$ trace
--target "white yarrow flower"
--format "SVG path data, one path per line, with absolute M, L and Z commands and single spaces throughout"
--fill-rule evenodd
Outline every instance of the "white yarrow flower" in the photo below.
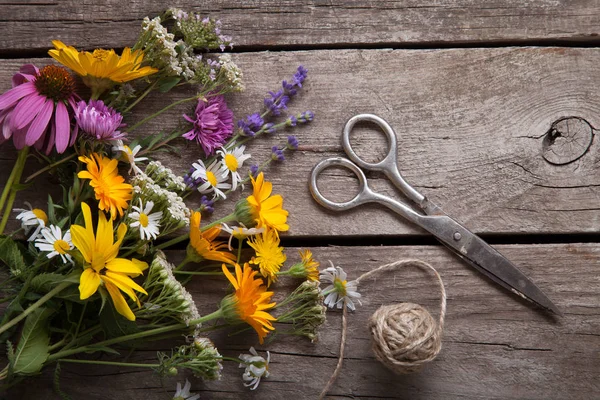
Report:
M 252 156 L 249 154 L 244 154 L 245 146 L 241 144 L 241 146 L 233 148 L 232 150 L 228 150 L 223 147 L 216 152 L 222 157 L 222 164 L 227 174 L 231 173 L 232 179 L 232 189 L 234 192 L 237 188 L 238 183 L 242 180 L 239 171 L 238 173 L 239 168 L 243 166 L 244 161 L 248 160 Z M 242 189 L 244 188 L 242 184 Z
M 144 161 L 149 159 L 146 157 L 136 157 L 137 153 L 141 150 L 141 146 L 139 144 L 132 149 L 128 146 L 124 144 L 122 140 L 118 140 L 112 148 L 113 153 L 121 153 L 123 159 L 130 164 L 130 168 L 128 172 L 130 175 L 132 170 L 137 174 L 142 173 L 142 171 L 136 164 L 136 162 Z
M 144 208 L 141 199 L 139 201 L 140 207 L 132 206 L 133 211 L 127 216 L 135 222 L 130 223 L 130 227 L 139 229 L 141 238 L 143 240 L 155 240 L 159 234 L 160 221 L 164 212 L 160 211 L 151 213 L 154 204 L 151 200 L 147 202 Z
M 259 385 L 261 378 L 268 378 L 270 374 L 268 368 L 270 360 L 270 354 L 267 350 L 267 357 L 266 361 L 262 356 L 259 356 L 253 346 L 249 350 L 251 354 L 240 354 L 239 358 L 244 362 L 239 364 L 239 368 L 245 368 L 245 371 L 242 376 L 244 382 L 244 386 L 248 387 L 252 390 L 255 390 Z
M 200 178 L 205 182 L 198 187 L 198 191 L 203 194 L 214 192 L 214 197 L 219 196 L 226 200 L 226 196 L 221 189 L 231 189 L 231 184 L 226 182 L 228 176 L 228 172 L 226 168 L 222 166 L 221 162 L 217 160 L 213 161 L 207 168 L 201 159 L 197 162 L 192 164 L 195 170 L 192 174 L 192 179 L 196 179 Z
M 325 305 L 331 308 L 337 306 L 338 310 L 342 308 L 345 300 L 350 310 L 354 311 L 355 309 L 354 300 L 361 304 L 360 300 L 361 296 L 357 291 L 358 282 L 354 281 L 347 282 L 347 275 L 341 267 L 335 267 L 331 261 L 329 261 L 331 267 L 326 268 L 320 275 L 320 282 L 330 283 L 331 284 L 323 289 L 323 295 L 326 295 L 324 302 Z
M 173 398 L 173 400 L 197 400 L 200 398 L 200 394 L 192 395 L 190 392 L 191 387 L 191 383 L 186 379 L 186 381 L 184 387 L 182 388 L 180 383 L 178 381 L 177 386 L 177 390 Z
M 41 251 L 48 252 L 47 257 L 49 259 L 59 255 L 64 263 L 73 262 L 72 257 L 67 252 L 73 249 L 73 243 L 72 243 L 70 230 L 67 230 L 64 235 L 63 235 L 60 227 L 51 225 L 42 229 L 40 237 L 35 241 L 34 245 Z
M 35 229 L 32 235 L 28 239 L 28 241 L 33 241 L 37 239 L 40 232 L 46 225 L 48 222 L 48 218 L 46 214 L 43 210 L 39 209 L 33 209 L 29 203 L 25 203 L 30 209 L 21 209 L 17 208 L 12 210 L 15 212 L 19 212 L 15 219 L 21 220 L 21 226 L 27 234 L 31 229 Z

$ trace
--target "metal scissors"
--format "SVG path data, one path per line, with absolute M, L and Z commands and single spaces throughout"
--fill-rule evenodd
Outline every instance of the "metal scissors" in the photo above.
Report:
M 436 237 L 439 241 L 480 272 L 501 286 L 555 314 L 561 315 L 560 311 L 539 288 L 512 263 L 506 258 L 476 235 L 448 216 L 437 206 L 407 183 L 403 178 L 398 168 L 397 136 L 393 129 L 384 119 L 372 114 L 361 114 L 350 118 L 343 128 L 342 145 L 349 159 L 338 157 L 333 157 L 320 162 L 312 169 L 309 185 L 313 197 L 319 204 L 333 211 L 344 211 L 368 203 L 376 203 L 384 205 L 408 220 L 424 229 Z M 353 150 L 350 143 L 350 134 L 356 123 L 365 121 L 372 122 L 379 126 L 387 137 L 389 147 L 386 157 L 375 163 L 364 162 Z M 323 197 L 317 186 L 317 179 L 321 172 L 330 167 L 343 167 L 353 171 L 359 181 L 359 193 L 351 200 L 344 202 L 335 202 Z M 363 170 L 378 171 L 383 172 L 401 192 L 405 194 L 423 213 L 416 212 L 406 204 L 373 191 L 369 186 Z

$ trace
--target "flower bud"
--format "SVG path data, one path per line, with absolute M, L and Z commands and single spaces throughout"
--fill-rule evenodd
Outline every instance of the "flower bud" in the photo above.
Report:
M 256 227 L 256 221 L 252 213 L 252 208 L 246 199 L 241 199 L 236 203 L 235 208 L 235 216 L 237 221 L 242 224 L 248 228 Z

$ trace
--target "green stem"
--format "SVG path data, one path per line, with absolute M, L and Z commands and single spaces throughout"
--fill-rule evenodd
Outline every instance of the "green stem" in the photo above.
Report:
M 123 110 L 122 114 L 124 114 L 128 112 L 144 98 L 149 94 L 156 85 L 158 83 L 158 79 L 148 86 L 148 87 L 135 101 L 124 110 Z
M 154 247 L 155 250 L 160 250 L 178 243 L 185 240 L 189 238 L 189 233 L 188 233 L 175 238 L 168 241 L 160 244 Z
M 0 328 L 0 334 L 4 332 L 22 320 L 28 315 L 47 301 L 73 283 L 69 282 L 63 282 L 52 290 L 42 297 L 36 302 L 30 306 L 25 310 L 17 317 L 13 319 L 1 327 Z
M 62 358 L 83 352 L 97 350 L 98 347 L 104 347 L 123 342 L 161 334 L 177 330 L 182 329 L 208 321 L 222 317 L 223 313 L 222 309 L 219 309 L 212 313 L 197 319 L 189 322 L 189 326 L 185 324 L 177 324 L 123 336 L 118 337 L 99 342 L 92 345 L 84 346 L 69 350 L 58 352 L 49 356 L 47 359 L 47 363 L 61 360 Z
M 173 270 L 174 275 L 175 274 L 188 275 L 197 275 L 216 276 L 223 275 L 223 272 L 219 271 L 210 272 L 194 271 L 185 271 Z
M 128 133 L 130 133 L 140 126 L 163 113 L 176 106 L 183 103 L 198 99 L 198 96 L 194 96 L 189 98 L 188 98 L 177 101 L 173 103 L 153 114 L 149 116 L 138 122 L 129 128 L 128 129 Z
M 160 364 L 153 364 L 131 363 L 106 361 L 75 359 L 61 359 L 60 362 L 74 363 L 83 364 L 109 365 L 115 366 L 134 367 L 156 368 L 160 366 Z
M 27 156 L 29 151 L 29 147 L 24 147 L 23 149 L 19 150 L 17 159 L 10 176 L 9 175 L 9 180 L 3 190 L 0 200 L 0 214 L 3 218 L 0 224 L 0 234 L 2 234 L 8 220 L 17 191 L 18 191 L 14 186 L 19 183 L 25 164 Z M 6 196 L 9 196 L 7 203 L 6 200 Z
M 63 163 L 71 160 L 78 156 L 77 152 L 72 154 L 58 161 L 48 165 L 45 167 L 39 170 L 25 179 L 25 183 L 26 183 L 43 173 Z
M 243 241 L 244 240 L 238 239 L 238 248 L 237 259 L 237 263 L 240 264 L 241 256 Z
M 201 231 L 204 232 L 211 228 L 224 222 L 228 222 L 236 220 L 236 216 L 234 211 L 234 213 L 230 214 L 207 225 L 202 228 Z

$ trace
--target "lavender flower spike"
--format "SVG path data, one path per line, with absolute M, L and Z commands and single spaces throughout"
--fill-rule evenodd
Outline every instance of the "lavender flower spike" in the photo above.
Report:
M 184 114 L 184 118 L 189 122 L 193 123 L 193 128 L 182 136 L 189 140 L 196 140 L 202 147 L 206 155 L 209 156 L 213 154 L 215 150 L 224 145 L 227 140 L 233 133 L 233 113 L 228 107 L 222 94 L 216 96 L 212 96 L 207 99 L 199 99 L 195 112 L 195 118 L 193 119 Z
M 78 101 L 75 113 L 75 118 L 79 127 L 82 132 L 82 136 L 99 141 L 114 141 L 125 138 L 126 133 L 118 130 L 126 125 L 122 123 L 123 117 L 119 112 L 105 105 L 102 100 L 91 100 L 87 103 L 84 101 Z
M 277 146 L 273 146 L 272 148 L 272 152 L 271 157 L 274 161 L 283 161 L 285 160 L 285 156 L 284 155 L 283 150 L 279 149 Z

